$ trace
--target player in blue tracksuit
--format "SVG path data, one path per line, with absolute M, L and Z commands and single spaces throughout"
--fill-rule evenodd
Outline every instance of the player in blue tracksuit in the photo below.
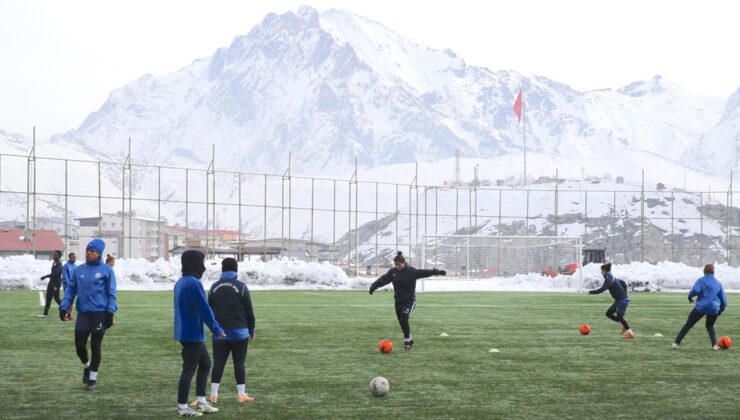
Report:
M 588 294 L 599 294 L 607 290 L 614 299 L 614 303 L 608 308 L 605 315 L 610 319 L 622 325 L 623 338 L 628 339 L 636 338 L 629 325 L 624 318 L 628 306 L 630 302 L 627 292 L 627 285 L 623 280 L 615 279 L 611 273 L 611 262 L 601 266 L 601 273 L 604 279 L 602 286 L 598 289 L 590 290 Z
M 372 296 L 375 290 L 392 282 L 394 289 L 394 294 L 396 314 L 404 336 L 404 350 L 411 350 L 415 343 L 410 331 L 409 319 L 415 307 L 415 292 L 416 282 L 418 279 L 425 278 L 436 275 L 446 275 L 445 270 L 431 269 L 417 269 L 407 264 L 400 250 L 394 259 L 394 267 L 378 279 L 370 286 L 369 292 Z
M 212 369 L 210 402 L 217 403 L 219 386 L 227 359 L 231 353 L 237 387 L 237 402 L 242 403 L 254 402 L 254 398 L 248 395 L 246 388 L 246 377 L 245 364 L 249 341 L 255 339 L 255 318 L 249 291 L 245 283 L 238 280 L 238 264 L 235 258 L 225 258 L 222 262 L 222 274 L 219 280 L 211 286 L 208 296 L 208 301 L 214 312 L 215 318 L 226 333 L 227 338 L 221 339 L 214 335 L 213 340 L 214 365 Z
M 188 417 L 201 415 L 201 412 L 213 413 L 219 410 L 206 402 L 206 388 L 208 376 L 211 366 L 211 362 L 205 342 L 204 322 L 217 337 L 226 338 L 225 333 L 216 320 L 210 307 L 202 284 L 200 280 L 205 271 L 204 260 L 205 256 L 202 252 L 194 250 L 188 250 L 183 253 L 181 258 L 182 268 L 182 276 L 176 283 L 174 289 L 174 340 L 181 343 L 183 364 L 178 389 L 178 415 Z M 187 403 L 192 378 L 196 373 L 196 400 L 194 404 L 198 411 L 191 409 Z
M 117 299 L 116 280 L 113 270 L 108 266 L 102 263 L 101 257 L 105 248 L 105 243 L 99 239 L 94 239 L 86 246 L 86 263 L 75 268 L 67 285 L 64 298 L 60 306 L 59 316 L 62 321 L 66 321 L 69 317 L 69 312 L 72 302 L 77 298 L 77 309 L 78 313 L 75 328 L 75 342 L 77 354 L 84 366 L 83 371 L 83 381 L 89 390 L 95 389 L 101 357 L 101 350 L 103 338 L 106 330 L 112 326 L 114 314 L 117 310 Z M 92 335 L 91 344 L 92 359 L 88 359 L 87 341 Z
M 694 303 L 694 298 L 697 297 L 695 305 L 675 340 L 673 344 L 673 348 L 678 349 L 684 337 L 689 331 L 700 319 L 706 315 L 706 325 L 713 351 L 718 349 L 714 325 L 717 319 L 724 311 L 727 305 L 727 298 L 722 285 L 714 276 L 714 266 L 708 263 L 704 268 L 704 276 L 698 279 L 693 286 L 688 295 L 688 299 L 690 303 Z
M 68 253 L 68 261 L 63 265 L 62 272 L 62 286 L 66 292 L 67 285 L 71 280 L 73 274 L 76 268 L 76 253 Z M 67 311 L 67 320 L 75 320 L 72 316 L 74 302 L 70 302 L 70 306 Z

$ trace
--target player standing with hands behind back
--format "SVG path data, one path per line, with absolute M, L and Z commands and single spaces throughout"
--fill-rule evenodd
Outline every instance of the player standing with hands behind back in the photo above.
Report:
M 233 258 L 225 258 L 222 262 L 222 274 L 219 280 L 211 286 L 208 296 L 208 301 L 214 313 L 216 319 L 227 334 L 226 338 L 213 337 L 214 366 L 212 372 L 211 395 L 208 400 L 213 403 L 217 403 L 220 384 L 227 359 L 231 353 L 237 387 L 237 402 L 242 403 L 254 402 L 254 398 L 248 395 L 246 388 L 246 374 L 245 365 L 249 342 L 255 338 L 255 318 L 251 298 L 247 285 L 238 280 L 238 261 Z
M 404 335 L 404 348 L 407 352 L 412 349 L 415 343 L 410 331 L 409 319 L 415 307 L 415 294 L 416 280 L 438 275 L 446 275 L 445 270 L 431 269 L 417 269 L 406 263 L 401 251 L 394 257 L 394 267 L 378 279 L 370 286 L 369 292 L 372 296 L 375 290 L 388 284 L 393 282 L 396 314 L 401 328 Z
M 181 255 L 182 276 L 176 283 L 174 289 L 174 340 L 181 343 L 182 369 L 178 387 L 178 415 L 184 417 L 200 416 L 204 413 L 214 413 L 220 411 L 206 402 L 206 388 L 208 376 L 211 366 L 211 362 L 205 342 L 204 322 L 217 337 L 225 338 L 226 336 L 216 319 L 208 303 L 204 289 L 200 279 L 206 271 L 204 263 L 205 256 L 202 252 L 195 250 L 187 250 Z M 196 373 L 196 400 L 194 404 L 197 411 L 187 405 L 192 378 Z

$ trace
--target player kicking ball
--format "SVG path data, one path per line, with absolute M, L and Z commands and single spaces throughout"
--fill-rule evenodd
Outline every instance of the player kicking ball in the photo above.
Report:
M 379 288 L 391 283 L 393 283 L 396 314 L 404 336 L 404 350 L 408 351 L 412 349 L 415 343 L 410 331 L 409 319 L 415 308 L 415 294 L 416 280 L 438 275 L 446 275 L 445 270 L 439 270 L 435 268 L 430 270 L 424 269 L 417 269 L 406 263 L 401 251 L 400 250 L 394 259 L 394 267 L 374 282 L 370 287 L 369 292 L 371 295 Z
M 605 315 L 610 319 L 622 325 L 621 331 L 624 339 L 634 339 L 635 335 L 624 318 L 628 306 L 630 302 L 627 292 L 627 285 L 623 280 L 615 279 L 611 273 L 611 262 L 601 266 L 601 273 L 604 279 L 602 286 L 597 289 L 589 291 L 589 294 L 600 294 L 607 290 L 614 299 L 614 303 L 608 308 Z

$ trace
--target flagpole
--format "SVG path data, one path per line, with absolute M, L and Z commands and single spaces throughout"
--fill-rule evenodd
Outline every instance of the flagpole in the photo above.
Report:
M 524 177 L 523 181 L 524 185 L 527 185 L 527 172 L 526 149 L 526 124 L 524 99 L 522 93 L 522 106 L 521 104 L 522 109 L 523 133 L 523 148 L 524 168 L 523 173 Z

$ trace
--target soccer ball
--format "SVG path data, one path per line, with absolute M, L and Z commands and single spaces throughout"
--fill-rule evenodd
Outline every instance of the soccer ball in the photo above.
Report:
M 384 339 L 379 342 L 378 346 L 379 350 L 383 353 L 390 353 L 393 349 L 393 343 L 386 339 Z
M 374 397 L 383 397 L 387 395 L 390 389 L 390 385 L 387 379 L 383 377 L 375 377 L 370 381 L 369 386 L 370 391 Z
M 723 349 L 729 349 L 732 345 L 732 340 L 727 336 L 723 336 L 719 338 L 718 342 L 718 346 Z
M 581 324 L 580 327 L 580 333 L 583 335 L 588 335 L 591 331 L 591 329 L 589 325 L 587 324 Z

